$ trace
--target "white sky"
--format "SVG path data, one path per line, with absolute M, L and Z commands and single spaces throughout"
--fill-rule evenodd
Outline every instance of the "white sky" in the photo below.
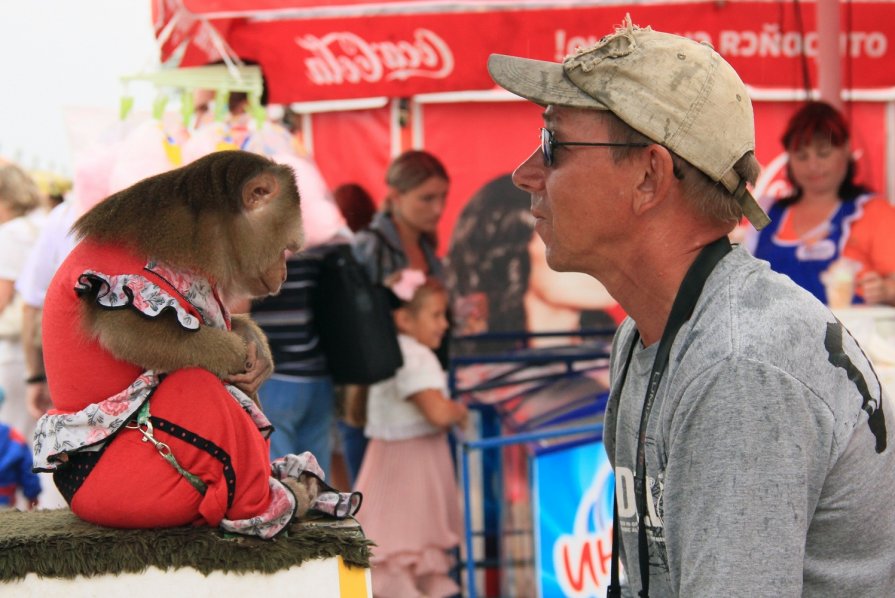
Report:
M 72 108 L 103 108 L 110 114 L 116 114 L 124 89 L 120 76 L 155 70 L 158 66 L 158 53 L 152 32 L 150 0 L 0 0 L 0 55 L 2 59 L 2 74 L 7 78 L 0 87 L 0 155 L 18 162 L 27 169 L 49 169 L 71 176 L 72 153 L 63 118 L 64 110 Z M 137 109 L 150 110 L 154 91 L 150 84 L 138 83 L 129 87 Z

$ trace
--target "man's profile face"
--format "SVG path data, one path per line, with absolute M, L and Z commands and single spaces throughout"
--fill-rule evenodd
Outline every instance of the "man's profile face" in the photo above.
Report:
M 615 163 L 608 147 L 558 146 L 554 148 L 554 164 L 546 167 L 540 147 L 515 170 L 513 180 L 516 185 L 531 194 L 531 210 L 536 222 L 535 230 L 545 244 L 547 262 L 553 270 L 585 272 L 596 275 L 600 268 L 601 257 L 611 253 L 613 242 L 624 235 L 623 218 L 626 206 L 624 198 L 629 196 L 624 185 L 625 163 Z M 604 142 L 611 141 L 606 123 L 599 112 L 581 109 L 549 106 L 544 114 L 544 127 L 553 132 L 557 142 Z

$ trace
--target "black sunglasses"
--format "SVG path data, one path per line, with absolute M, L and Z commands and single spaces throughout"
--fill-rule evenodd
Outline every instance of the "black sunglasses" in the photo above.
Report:
M 541 150 L 543 157 L 545 167 L 552 167 L 555 161 L 554 149 L 559 146 L 580 146 L 603 147 L 647 147 L 650 143 L 598 142 L 557 142 L 553 132 L 545 128 L 540 128 L 540 134 Z

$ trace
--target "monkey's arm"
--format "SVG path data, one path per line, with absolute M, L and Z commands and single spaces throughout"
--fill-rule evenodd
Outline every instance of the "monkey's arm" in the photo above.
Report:
M 246 341 L 239 334 L 202 325 L 198 330 L 187 330 L 180 325 L 172 312 L 164 313 L 154 318 L 149 318 L 129 309 L 104 309 L 86 304 L 82 307 L 88 332 L 105 348 L 117 358 L 150 369 L 166 372 L 192 366 L 205 368 L 221 378 L 246 371 Z
M 272 357 L 265 333 L 247 314 L 234 314 L 231 318 L 231 323 L 232 331 L 242 337 L 247 343 L 254 342 L 256 346 L 258 358 L 272 363 Z
M 233 332 L 243 337 L 247 343 L 247 349 L 246 372 L 230 376 L 225 379 L 228 383 L 235 385 L 249 395 L 254 397 L 262 383 L 272 374 L 274 365 L 271 352 L 265 335 L 259 326 L 246 315 L 232 315 L 231 324 Z

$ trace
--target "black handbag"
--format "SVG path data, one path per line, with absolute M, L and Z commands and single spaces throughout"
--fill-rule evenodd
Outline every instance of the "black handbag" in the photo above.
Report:
M 337 244 L 323 255 L 318 283 L 312 299 L 315 319 L 322 349 L 327 359 L 329 372 L 336 384 L 372 384 L 391 377 L 403 365 L 403 361 L 391 309 L 391 291 L 380 284 L 374 284 L 354 257 L 350 245 Z

